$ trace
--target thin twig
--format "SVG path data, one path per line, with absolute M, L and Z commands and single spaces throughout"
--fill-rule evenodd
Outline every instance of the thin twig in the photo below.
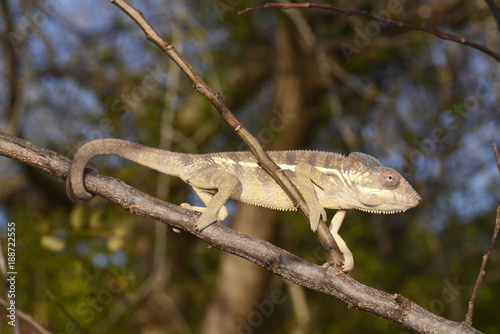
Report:
M 66 309 L 64 305 L 53 295 L 51 291 L 47 290 L 46 294 L 57 306 L 60 310 L 69 320 L 73 325 L 77 332 L 81 334 L 85 334 L 83 330 L 76 320 L 69 313 Z
M 17 316 L 26 323 L 30 325 L 41 334 L 52 334 L 54 333 L 50 331 L 45 328 L 39 323 L 30 315 L 18 308 L 16 308 L 16 316 Z M 10 305 L 9 301 L 0 297 L 0 305 L 1 305 L 6 308 Z M 23 332 L 28 332 L 28 331 L 25 327 Z M 21 326 L 17 325 L 16 324 L 16 328 L 21 328 Z
M 498 153 L 496 144 L 493 144 L 494 151 L 496 159 L 497 164 L 497 168 L 499 171 L 500 174 L 500 162 Z
M 477 279 L 470 299 L 468 305 L 468 309 L 465 321 L 468 325 L 472 325 L 472 318 L 474 305 L 475 301 L 478 291 L 480 285 L 485 274 L 485 266 L 495 244 L 496 239 L 500 229 L 500 204 L 497 208 L 496 222 L 495 225 L 490 244 L 484 256 L 483 256 L 481 265 Z M 493 144 L 494 151 L 499 172 L 500 174 L 500 162 L 498 153 L 497 148 L 495 144 Z
M 298 190 L 290 181 L 285 174 L 268 156 L 257 139 L 243 126 L 226 105 L 221 95 L 209 87 L 186 59 L 177 51 L 173 45 L 165 41 L 156 31 L 144 17 L 141 11 L 133 7 L 124 0 L 112 0 L 110 1 L 135 21 L 144 32 L 147 38 L 161 49 L 177 64 L 193 83 L 195 89 L 210 101 L 223 118 L 242 139 L 246 143 L 261 165 L 289 196 L 299 211 L 309 220 L 309 210 Z M 327 252 L 328 260 L 329 264 L 337 270 L 338 274 L 342 272 L 341 268 L 343 261 L 343 255 L 335 242 L 326 225 L 322 220 L 318 229 L 318 237 Z
M 475 42 L 467 40 L 464 38 L 449 34 L 431 27 L 406 23 L 389 19 L 375 15 L 365 11 L 352 10 L 331 5 L 323 4 L 301 3 L 288 4 L 280 3 L 267 3 L 263 5 L 248 8 L 237 13 L 242 14 L 247 12 L 269 8 L 287 9 L 296 8 L 316 8 L 338 12 L 350 16 L 360 16 L 404 28 L 423 31 L 434 35 L 442 39 L 447 40 L 468 46 L 484 53 L 495 59 L 496 61 L 500 62 L 500 54 L 499 54 L 484 46 Z

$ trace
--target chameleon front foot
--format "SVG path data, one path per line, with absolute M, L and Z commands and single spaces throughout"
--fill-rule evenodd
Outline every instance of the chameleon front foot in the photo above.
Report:
M 200 217 L 195 226 L 195 229 L 200 232 L 202 231 L 209 226 L 214 223 L 218 223 L 220 221 L 214 217 L 216 216 L 214 215 L 207 215 L 207 213 L 205 211 Z

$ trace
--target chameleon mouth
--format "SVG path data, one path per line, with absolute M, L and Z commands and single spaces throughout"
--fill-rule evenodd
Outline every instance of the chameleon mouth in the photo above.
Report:
M 377 214 L 390 214 L 401 213 L 406 211 L 411 208 L 415 207 L 420 203 L 421 198 L 415 190 L 410 194 L 404 194 L 406 195 L 398 194 L 393 194 L 397 199 L 396 203 L 399 203 L 398 208 L 394 208 L 388 207 L 383 204 L 374 204 L 361 202 L 364 207 L 355 208 L 361 211 Z M 400 205 L 404 203 L 407 205 Z
M 409 195 L 403 196 L 402 196 L 406 201 L 411 203 L 415 205 L 411 206 L 413 207 L 417 206 L 422 199 L 415 190 L 414 192 Z
M 359 208 L 360 211 L 363 211 L 368 213 L 377 214 L 393 214 L 405 212 L 407 209 L 391 211 L 373 210 Z
M 399 199 L 407 203 L 408 203 L 409 207 L 400 212 L 405 211 L 409 208 L 413 208 L 413 207 L 417 206 L 422 199 L 419 195 L 415 190 L 411 188 L 409 193 L 404 194 L 400 194 L 396 193 L 395 196 Z

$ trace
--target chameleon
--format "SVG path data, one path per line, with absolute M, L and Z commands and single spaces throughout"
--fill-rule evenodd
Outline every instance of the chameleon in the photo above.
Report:
M 87 201 L 95 197 L 84 188 L 84 169 L 89 168 L 97 171 L 96 165 L 87 162 L 93 157 L 99 155 L 115 155 L 166 174 L 178 177 L 193 188 L 206 207 L 192 206 L 186 203 L 180 205 L 202 213 L 196 224 L 196 230 L 201 231 L 214 223 L 226 219 L 228 214 L 225 204 L 229 198 L 242 202 L 277 210 L 298 210 L 285 192 L 260 165 L 252 153 L 247 151 L 198 154 L 177 153 L 150 147 L 121 139 L 98 139 L 85 144 L 76 152 L 66 182 L 68 195 L 71 199 L 71 188 L 78 199 Z M 293 150 L 289 151 L 268 151 L 268 155 L 298 189 L 310 210 L 310 226 L 312 231 L 316 233 L 321 219 L 326 222 L 327 217 L 325 209 L 337 209 L 331 223 L 329 229 L 344 256 L 343 271 L 348 273 L 355 267 L 352 253 L 338 233 L 347 210 L 356 209 L 372 213 L 381 213 L 390 214 L 404 211 L 417 205 L 422 199 L 409 183 L 395 170 L 384 166 L 379 160 L 367 154 L 355 152 L 346 156 L 337 153 L 307 150 Z

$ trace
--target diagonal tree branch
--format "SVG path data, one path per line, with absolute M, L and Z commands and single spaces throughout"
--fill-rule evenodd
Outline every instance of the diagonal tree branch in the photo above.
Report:
M 393 295 L 367 286 L 346 275 L 340 275 L 328 268 L 308 262 L 274 245 L 255 236 L 247 235 L 219 224 L 215 224 L 200 233 L 195 230 L 195 224 L 200 214 L 160 200 L 131 187 L 120 180 L 92 172 L 86 174 L 85 181 L 86 189 L 116 204 L 134 214 L 151 218 L 188 232 L 204 240 L 213 247 L 242 257 L 290 281 L 302 286 L 328 295 L 343 301 L 351 308 L 377 315 L 419 333 L 481 333 L 469 325 L 445 319 L 434 314 L 398 294 Z M 56 152 L 43 148 L 24 140 L 0 132 L 0 154 L 43 171 L 64 181 L 69 173 L 71 160 Z
M 259 142 L 238 120 L 228 108 L 220 94 L 209 87 L 186 59 L 177 51 L 173 45 L 165 41 L 148 22 L 144 17 L 141 11 L 133 7 L 123 0 L 112 0 L 110 1 L 123 11 L 137 23 L 144 32 L 147 38 L 162 50 L 177 64 L 193 83 L 196 90 L 208 99 L 234 131 L 242 138 L 256 157 L 260 164 L 283 189 L 288 195 L 301 213 L 309 220 L 309 212 L 308 208 L 297 189 L 290 181 L 282 170 L 269 158 Z M 334 240 L 325 222 L 321 221 L 317 233 L 320 240 L 327 253 L 328 259 L 328 263 L 334 268 L 337 273 L 342 273 L 341 267 L 343 262 L 343 255 Z
M 239 12 L 238 14 L 242 14 L 247 12 L 269 8 L 287 9 L 296 8 L 316 8 L 338 12 L 350 16 L 360 16 L 404 28 L 423 31 L 436 36 L 442 39 L 447 40 L 468 46 L 472 48 L 480 51 L 488 55 L 500 63 L 500 54 L 495 52 L 481 44 L 447 33 L 431 27 L 420 25 L 411 24 L 393 20 L 375 15 L 365 11 L 352 10 L 331 5 L 324 4 L 302 3 L 295 3 L 291 4 L 285 3 L 266 3 L 266 4 L 259 6 L 248 8 Z

